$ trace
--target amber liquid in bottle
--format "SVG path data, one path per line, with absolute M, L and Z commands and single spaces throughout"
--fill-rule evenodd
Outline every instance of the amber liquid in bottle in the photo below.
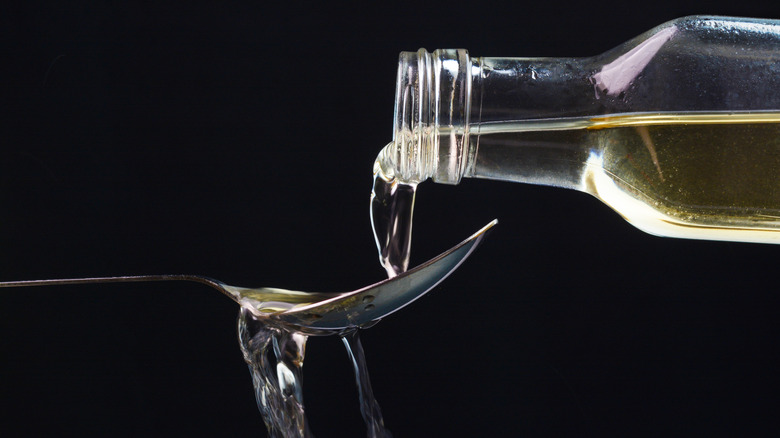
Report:
M 640 229 L 655 235 L 688 238 L 780 243 L 780 112 L 738 113 L 693 113 L 641 113 L 594 117 L 501 123 L 480 128 L 478 153 L 473 177 L 549 184 L 578 189 L 596 196 Z M 547 181 L 541 177 L 548 168 L 575 170 L 554 177 Z

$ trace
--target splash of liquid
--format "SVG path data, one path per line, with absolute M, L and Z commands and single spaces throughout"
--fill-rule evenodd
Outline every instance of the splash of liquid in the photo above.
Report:
M 238 331 L 240 347 L 251 374 L 258 408 L 271 438 L 313 438 L 305 413 L 302 389 L 302 370 L 308 336 L 290 327 L 274 324 L 256 316 L 249 308 L 242 306 L 238 317 Z M 363 348 L 359 336 L 358 327 L 339 334 L 345 347 L 354 370 L 359 396 L 361 413 L 366 424 L 368 438 L 392 438 L 392 434 L 385 428 L 381 409 L 373 394 Z
M 244 357 L 252 373 L 258 407 L 272 437 L 312 437 L 303 406 L 301 382 L 301 374 L 306 336 L 288 327 L 271 327 L 256 319 L 252 313 L 242 307 L 239 319 L 239 337 Z M 410 258 L 412 221 L 417 183 L 398 180 L 390 155 L 392 143 L 381 151 L 374 165 L 374 179 L 371 196 L 370 217 L 381 264 L 390 279 L 408 270 Z M 361 413 L 366 424 L 368 438 L 391 438 L 392 434 L 385 427 L 381 409 L 373 393 L 363 348 L 357 328 L 340 333 L 344 345 L 353 367 L 360 401 Z M 273 357 L 270 353 L 269 345 L 273 345 Z
M 268 326 L 257 320 L 251 312 L 242 308 L 239 319 L 239 336 L 243 352 L 253 377 L 258 407 L 262 414 L 270 434 L 274 437 L 310 437 L 311 433 L 305 417 L 300 379 L 306 336 L 290 328 Z M 403 182 L 396 178 L 391 161 L 386 157 L 392 143 L 381 152 L 374 165 L 374 181 L 371 197 L 370 216 L 381 263 L 390 278 L 406 271 L 409 267 L 413 210 L 417 183 Z M 352 363 L 359 395 L 361 413 L 366 424 L 368 438 L 391 438 L 392 434 L 385 428 L 381 409 L 373 393 L 363 347 L 359 335 L 359 328 L 339 334 Z M 274 357 L 270 355 L 269 344 L 273 345 Z
M 239 341 L 243 355 L 251 373 L 258 407 L 271 438 L 313 438 L 305 414 L 302 389 L 302 370 L 305 354 L 306 335 L 282 326 L 275 326 L 259 319 L 247 308 L 242 306 L 239 313 L 238 324 Z

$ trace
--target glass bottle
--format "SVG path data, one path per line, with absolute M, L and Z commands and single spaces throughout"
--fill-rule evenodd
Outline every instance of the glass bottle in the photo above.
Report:
M 381 152 L 378 162 L 383 173 L 414 185 L 429 178 L 438 183 L 457 184 L 465 177 L 548 185 L 579 190 L 594 195 L 640 229 L 656 235 L 689 238 L 780 243 L 780 20 L 693 16 L 665 23 L 601 55 L 584 58 L 506 58 L 472 57 L 464 50 L 403 52 L 400 56 L 396 95 L 394 141 Z

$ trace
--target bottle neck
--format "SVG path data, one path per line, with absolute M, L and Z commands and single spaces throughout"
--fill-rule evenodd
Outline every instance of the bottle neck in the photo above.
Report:
M 416 183 L 431 178 L 438 182 L 457 184 L 465 172 L 466 160 L 464 155 L 469 149 L 469 131 L 472 103 L 472 62 L 465 50 L 437 50 L 431 53 L 421 49 L 417 52 L 402 52 L 399 59 L 394 120 L 394 145 L 388 152 L 397 176 L 403 181 Z
M 465 49 L 436 50 L 432 54 L 421 48 L 418 52 L 402 52 L 399 59 L 395 108 L 393 147 L 385 150 L 400 180 L 417 183 L 430 178 L 437 183 L 458 184 L 463 177 L 481 176 L 476 158 L 482 132 L 489 132 L 497 126 L 519 121 L 555 117 L 567 117 L 594 113 L 593 85 L 587 80 L 591 70 L 588 58 L 471 58 Z

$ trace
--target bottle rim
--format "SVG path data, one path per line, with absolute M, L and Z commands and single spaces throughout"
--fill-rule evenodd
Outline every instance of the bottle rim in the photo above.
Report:
M 471 98 L 471 61 L 467 51 L 462 49 L 440 49 L 430 53 L 423 48 L 415 52 L 402 52 L 399 57 L 394 115 L 394 162 L 399 177 L 410 182 L 420 182 L 430 178 L 439 183 L 457 184 L 465 172 Z

